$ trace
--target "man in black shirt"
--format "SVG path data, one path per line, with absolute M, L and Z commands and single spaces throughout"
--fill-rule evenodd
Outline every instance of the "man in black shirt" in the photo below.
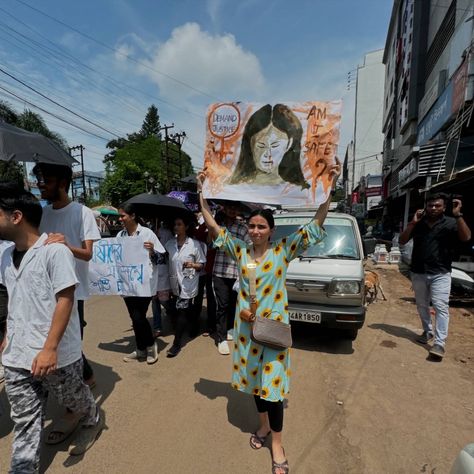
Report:
M 448 332 L 449 318 L 449 297 L 451 285 L 451 268 L 453 252 L 459 241 L 465 242 L 471 239 L 471 232 L 463 218 L 461 211 L 462 204 L 459 199 L 453 199 L 453 217 L 445 216 L 447 197 L 440 193 L 428 198 L 425 210 L 418 210 L 411 221 L 400 235 L 399 243 L 403 245 L 413 238 L 413 249 L 411 263 L 411 277 L 416 299 L 417 308 L 422 322 L 423 332 L 416 340 L 423 344 L 428 344 L 434 337 L 434 343 L 430 351 L 431 355 L 440 358 L 444 357 L 444 348 Z M 434 335 L 430 311 L 430 301 L 435 311 L 436 326 Z

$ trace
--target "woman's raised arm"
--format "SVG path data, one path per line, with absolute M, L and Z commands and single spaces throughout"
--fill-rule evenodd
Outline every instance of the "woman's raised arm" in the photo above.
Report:
M 318 207 L 318 209 L 313 219 L 318 221 L 319 226 L 322 226 L 324 222 L 327 215 L 332 197 L 332 194 L 336 184 L 338 178 L 341 173 L 341 164 L 337 156 L 336 158 L 336 163 L 329 166 L 328 172 L 330 177 L 332 181 L 331 190 L 326 201 Z
M 202 214 L 207 227 L 209 231 L 210 235 L 213 240 L 216 238 L 220 231 L 220 227 L 215 220 L 209 207 L 207 200 L 203 198 L 202 193 L 202 186 L 206 178 L 206 169 L 197 174 L 197 187 L 201 209 Z

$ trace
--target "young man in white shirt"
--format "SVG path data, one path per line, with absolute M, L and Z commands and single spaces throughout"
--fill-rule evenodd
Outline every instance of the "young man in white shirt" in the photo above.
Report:
M 102 238 L 92 210 L 80 203 L 71 201 L 68 194 L 72 178 L 72 169 L 66 166 L 46 164 L 35 165 L 33 172 L 36 176 L 42 199 L 47 200 L 50 204 L 44 208 L 39 231 L 48 233 L 47 244 L 54 243 L 61 243 L 67 246 L 74 255 L 76 272 L 79 283 L 75 293 L 81 325 L 81 338 L 83 338 L 83 331 L 86 324 L 84 318 L 84 301 L 89 299 L 88 263 L 93 253 L 93 242 Z M 83 354 L 84 370 L 84 379 L 92 388 L 95 384 L 93 370 Z
M 79 320 L 74 302 L 74 293 L 77 282 L 73 254 L 63 245 L 53 244 L 45 245 L 48 235 L 38 233 L 42 210 L 39 203 L 32 194 L 12 186 L 0 185 L 0 238 L 12 241 L 15 245 L 5 251 L 0 262 L 0 282 L 6 286 L 9 297 L 6 338 L 4 338 L 2 360 L 5 367 L 6 392 L 11 406 L 11 416 L 14 423 L 14 436 L 10 472 L 38 472 L 45 406 L 48 392 L 52 392 L 58 400 L 80 419 L 81 431 L 69 451 L 72 455 L 83 454 L 96 440 L 103 426 L 103 421 L 89 387 L 83 382 Z
M 92 210 L 77 202 L 72 202 L 68 194 L 72 178 L 72 169 L 67 166 L 39 163 L 33 170 L 43 199 L 47 200 L 50 204 L 44 208 L 39 231 L 49 234 L 45 244 L 60 243 L 68 247 L 75 257 L 75 264 L 76 274 L 79 284 L 76 288 L 75 294 L 82 340 L 86 323 L 84 319 L 84 301 L 89 298 L 88 266 L 93 253 L 93 242 L 100 239 L 100 233 Z M 46 441 L 49 444 L 57 444 L 67 438 L 76 424 L 76 420 L 72 419 L 70 412 L 59 420 L 55 421 Z M 96 385 L 93 370 L 83 353 L 83 380 L 92 388 Z

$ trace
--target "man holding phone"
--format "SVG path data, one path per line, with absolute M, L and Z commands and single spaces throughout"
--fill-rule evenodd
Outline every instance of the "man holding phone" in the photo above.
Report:
M 417 307 L 423 327 L 423 332 L 416 341 L 426 345 L 435 339 L 429 355 L 442 359 L 444 355 L 449 323 L 449 297 L 451 286 L 451 269 L 453 252 L 460 241 L 465 242 L 471 239 L 471 231 L 464 220 L 461 212 L 462 204 L 460 199 L 452 199 L 452 218 L 445 215 L 448 198 L 444 193 L 438 193 L 428 197 L 425 209 L 416 211 L 413 219 L 399 236 L 399 243 L 403 245 L 413 238 L 413 249 L 411 263 L 411 278 L 416 300 Z M 435 310 L 435 332 L 433 332 L 430 310 L 430 302 Z

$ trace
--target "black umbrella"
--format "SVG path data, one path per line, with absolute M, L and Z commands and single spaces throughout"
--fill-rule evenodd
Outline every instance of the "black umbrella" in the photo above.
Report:
M 197 184 L 197 180 L 196 175 L 190 175 L 186 177 L 185 177 L 180 180 L 182 183 L 193 184 Z
M 51 140 L 41 134 L 29 132 L 4 122 L 0 121 L 0 160 L 5 161 L 47 163 L 52 164 L 72 166 L 77 161 L 58 145 Z
M 166 219 L 185 216 L 190 217 L 194 214 L 187 208 L 183 202 L 177 199 L 159 194 L 154 194 L 142 193 L 131 198 L 124 202 L 122 206 L 126 204 L 133 204 L 136 209 L 138 215 L 145 217 L 157 217 L 162 219 Z

